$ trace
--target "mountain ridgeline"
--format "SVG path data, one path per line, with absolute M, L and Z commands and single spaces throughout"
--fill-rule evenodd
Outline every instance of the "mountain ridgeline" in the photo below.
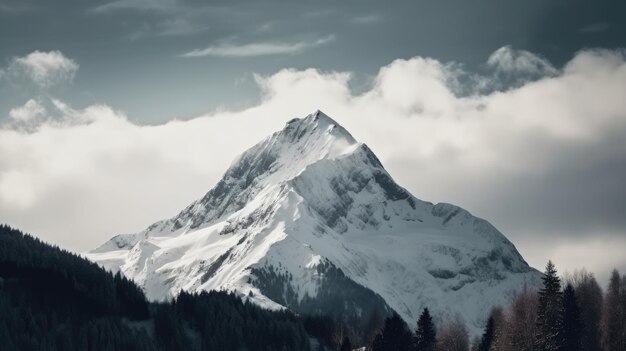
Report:
M 329 315 L 360 327 L 372 316 L 398 313 L 406 322 L 413 323 L 427 305 L 432 311 L 436 323 L 459 315 L 472 334 L 479 334 L 492 306 L 506 303 L 522 286 L 539 287 L 541 274 L 526 263 L 510 241 L 489 223 L 454 205 L 442 203 L 436 204 L 420 200 L 396 183 L 369 147 L 356 141 L 349 132 L 328 116 L 318 111 L 304 118 L 289 121 L 283 129 L 266 138 L 242 154 L 212 189 L 172 218 L 155 223 L 140 233 L 119 235 L 85 255 L 113 272 L 121 272 L 140 286 L 150 300 L 161 301 L 177 296 L 181 291 L 196 292 L 218 290 L 230 291 L 265 308 L 280 310 L 286 308 L 297 313 Z

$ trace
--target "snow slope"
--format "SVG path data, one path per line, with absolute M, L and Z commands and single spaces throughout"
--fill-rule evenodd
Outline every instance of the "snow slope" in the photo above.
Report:
M 87 254 L 89 258 L 114 271 L 120 270 L 139 284 L 150 299 L 161 300 L 173 297 L 181 290 L 196 291 L 217 289 L 234 291 L 267 308 L 289 308 L 300 313 L 330 313 L 349 320 L 366 319 L 370 314 L 397 311 L 410 325 L 414 325 L 422 309 L 428 306 L 438 323 L 458 313 L 465 320 L 473 335 L 479 332 L 491 307 L 496 304 L 504 304 L 524 285 L 539 286 L 541 274 L 527 265 L 515 248 L 500 232 L 487 222 L 454 205 L 421 201 L 395 183 L 374 154 L 365 144 L 359 143 L 342 127 L 318 110 L 303 119 L 292 119 L 286 126 L 242 154 L 230 167 L 216 186 L 173 218 L 158 222 L 137 234 L 119 235 Z

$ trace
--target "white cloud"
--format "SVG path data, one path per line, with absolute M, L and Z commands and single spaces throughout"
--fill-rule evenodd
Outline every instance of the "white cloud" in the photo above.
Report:
M 166 36 L 179 36 L 193 34 L 200 32 L 208 28 L 207 24 L 200 24 L 194 23 L 188 19 L 184 19 L 179 17 L 180 18 L 169 19 L 164 21 L 160 26 L 160 34 Z
M 27 122 L 32 120 L 38 117 L 45 115 L 46 111 L 43 105 L 38 101 L 33 99 L 29 99 L 24 105 L 14 108 L 9 111 L 9 116 L 13 119 L 17 121 L 23 122 Z
M 202 23 L 186 18 L 185 19 L 182 15 L 174 19 L 166 19 L 154 24 L 144 23 L 135 31 L 128 36 L 131 41 L 154 36 L 164 36 L 166 37 L 191 35 L 199 33 L 209 28 L 203 20 Z
M 66 116 L 59 120 L 45 120 L 36 129 L 26 132 L 5 127 L 0 130 L 0 212 L 5 221 L 62 245 L 81 250 L 92 248 L 116 233 L 138 231 L 157 219 L 167 218 L 210 189 L 230 163 L 241 151 L 283 126 L 288 119 L 305 115 L 319 108 L 331 116 L 374 150 L 396 180 L 424 200 L 454 202 L 490 220 L 521 248 L 522 254 L 541 252 L 576 264 L 561 253 L 568 247 L 554 239 L 554 251 L 541 251 L 545 238 L 555 238 L 568 231 L 570 236 L 583 238 L 585 233 L 598 233 L 603 225 L 614 226 L 606 230 L 623 230 L 624 191 L 626 134 L 626 59 L 621 51 L 582 51 L 560 71 L 514 89 L 459 98 L 448 85 L 456 66 L 421 57 L 395 61 L 381 68 L 371 88 L 357 95 L 349 89 L 351 73 L 285 69 L 269 76 L 256 76 L 262 95 L 258 105 L 239 111 L 219 111 L 187 121 L 174 121 L 158 126 L 135 125 L 123 114 L 103 105 L 76 110 L 56 101 L 56 106 Z M 580 251 L 580 261 L 591 267 L 598 256 Z M 614 245 L 598 239 L 593 245 Z M 532 262 L 547 260 L 535 255 Z
M 99 13 L 107 13 L 122 10 L 135 10 L 144 11 L 148 10 L 157 11 L 168 11 L 176 8 L 176 0 L 116 0 L 97 6 L 91 10 L 92 12 Z
M 297 54 L 312 48 L 329 43 L 335 39 L 334 35 L 330 35 L 311 41 L 285 42 L 259 42 L 244 44 L 239 44 L 223 43 L 211 46 L 204 49 L 196 49 L 181 55 L 183 57 L 200 57 L 205 56 L 228 57 L 247 57 L 288 54 Z
M 31 83 L 40 88 L 47 88 L 62 84 L 71 83 L 79 67 L 75 61 L 64 56 L 62 52 L 58 51 L 40 52 L 42 51 L 35 51 L 25 56 L 13 58 L 7 69 L 7 73 L 11 78 L 19 83 L 23 81 L 27 83 Z
M 491 54 L 487 61 L 488 65 L 501 72 L 529 74 L 543 76 L 550 75 L 554 75 L 558 73 L 557 69 L 553 67 L 549 61 L 533 53 L 523 50 L 516 50 L 509 46 L 504 46 Z
M 579 32 L 586 33 L 598 33 L 603 32 L 609 29 L 611 25 L 607 22 L 597 22 L 584 27 L 579 29 Z
M 374 24 L 382 22 L 383 18 L 378 14 L 368 14 L 370 15 L 366 15 L 355 17 L 351 20 L 352 23 L 365 25 Z

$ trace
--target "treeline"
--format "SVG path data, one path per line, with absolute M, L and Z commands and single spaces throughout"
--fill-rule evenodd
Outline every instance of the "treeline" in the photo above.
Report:
M 44 243 L 7 226 L 0 225 L 0 349 L 4 351 L 23 350 L 243 350 L 309 350 L 309 337 L 301 321 L 289 312 L 270 312 L 230 294 L 213 292 L 194 295 L 183 293 L 170 304 L 150 304 L 137 286 L 126 278 L 105 271 L 95 264 L 79 256 Z
M 593 275 L 582 270 L 561 279 L 552 263 L 547 264 L 542 287 L 538 292 L 525 287 L 506 307 L 495 307 L 491 312 L 481 336 L 472 341 L 462 319 L 458 317 L 436 326 L 428 309 L 424 309 L 414 328 L 410 328 L 396 313 L 388 317 L 375 311 L 360 324 L 352 326 L 327 316 L 295 316 L 291 313 L 265 310 L 234 295 L 221 292 L 182 293 L 170 303 L 149 303 L 140 289 L 131 281 L 118 274 L 107 272 L 95 264 L 79 256 L 44 243 L 7 226 L 0 225 L 0 350 L 18 350 L 156 350 L 160 351 L 179 350 L 326 350 L 431 351 L 626 351 L 626 277 L 613 270 L 607 291 L 603 292 Z
M 543 287 L 537 292 L 527 289 L 521 292 L 507 308 L 496 307 L 492 310 L 482 339 L 473 349 L 483 351 L 545 351 L 626 351 L 626 275 L 621 277 L 617 269 L 612 272 L 606 293 L 602 291 L 593 274 L 580 269 L 562 280 L 557 274 L 557 270 L 552 262 L 548 262 L 543 276 Z
M 538 292 L 525 287 L 512 301 L 509 306 L 493 308 L 487 321 L 482 336 L 470 342 L 468 333 L 462 321 L 458 317 L 440 327 L 437 333 L 428 309 L 424 310 L 418 321 L 416 330 L 412 332 L 399 316 L 395 315 L 385 320 L 383 327 L 369 348 L 374 351 L 552 351 L 626 351 L 626 275 L 621 277 L 616 269 L 612 273 L 607 290 L 604 294 L 592 273 L 581 270 L 570 275 L 562 282 L 553 263 L 548 261 L 543 278 L 543 286 Z
M 213 350 L 217 351 L 226 350 L 309 350 L 310 346 L 309 338 L 304 326 L 297 317 L 288 311 L 278 312 L 266 310 L 251 303 L 244 302 L 235 295 L 212 291 L 198 294 L 190 294 L 183 292 L 172 302 L 158 305 L 154 316 L 154 326 L 157 339 L 165 350 Z

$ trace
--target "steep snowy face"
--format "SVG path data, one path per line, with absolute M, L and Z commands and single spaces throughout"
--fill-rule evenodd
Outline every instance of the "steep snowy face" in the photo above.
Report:
M 325 158 L 331 159 L 351 151 L 357 144 L 353 137 L 342 127 L 337 125 L 333 120 L 319 111 L 301 119 L 292 119 L 283 130 L 274 134 L 245 152 L 239 159 L 235 161 L 215 187 L 200 200 L 189 207 L 174 220 L 174 230 L 188 225 L 191 229 L 210 223 L 241 209 L 263 189 L 269 185 L 281 183 L 294 177 L 309 165 Z
M 394 181 L 371 150 L 364 144 L 356 142 L 350 134 L 329 117 L 318 111 L 302 119 L 295 119 L 287 123 L 284 129 L 272 135 L 245 152 L 234 162 L 214 188 L 174 217 L 154 224 L 141 233 L 116 236 L 86 256 L 113 270 L 119 270 L 142 286 L 149 298 L 157 300 L 170 298 L 182 290 L 193 291 L 220 289 L 236 291 L 244 297 L 269 308 L 288 308 L 300 313 L 333 314 L 356 323 L 371 315 L 398 312 L 412 326 L 424 307 L 429 307 L 439 322 L 458 314 L 463 317 L 474 333 L 479 332 L 490 308 L 496 304 L 503 304 L 525 285 L 536 286 L 540 283 L 540 273 L 529 267 L 511 243 L 489 223 L 454 205 L 429 203 L 417 199 Z

